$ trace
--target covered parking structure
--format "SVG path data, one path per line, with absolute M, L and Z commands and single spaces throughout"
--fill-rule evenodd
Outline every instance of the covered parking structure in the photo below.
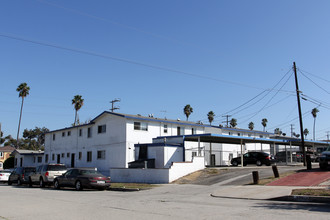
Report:
M 183 136 L 183 142 L 187 141 L 192 142 L 198 142 L 198 156 L 201 156 L 201 143 L 210 143 L 210 160 L 211 162 L 212 143 L 225 144 L 233 144 L 241 146 L 241 162 L 242 160 L 241 166 L 243 166 L 243 146 L 248 143 L 256 143 L 274 145 L 274 155 L 276 154 L 275 145 L 284 145 L 286 150 L 286 146 L 297 146 L 301 147 L 302 144 L 300 139 L 293 138 L 281 136 L 276 136 L 272 138 L 266 139 L 268 138 L 258 138 L 252 137 L 236 136 L 216 134 L 209 133 L 205 134 L 189 135 Z M 310 147 L 315 149 L 316 146 L 321 146 L 325 147 L 329 146 L 329 142 L 313 141 L 305 140 L 305 147 Z

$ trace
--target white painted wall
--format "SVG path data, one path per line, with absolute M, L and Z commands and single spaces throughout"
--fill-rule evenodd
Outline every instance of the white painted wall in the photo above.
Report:
M 122 169 L 124 168 L 116 169 L 110 169 L 110 175 L 113 182 L 128 182 L 141 183 L 160 184 L 169 183 L 179 178 L 188 174 L 205 168 L 204 163 L 204 157 L 194 157 L 193 162 L 183 162 L 175 163 L 168 169 L 164 168 L 164 169 Z

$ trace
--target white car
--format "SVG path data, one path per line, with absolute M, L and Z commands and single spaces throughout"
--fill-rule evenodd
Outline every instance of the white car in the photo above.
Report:
M 13 170 L 0 170 L 0 182 L 7 182 L 12 171 Z

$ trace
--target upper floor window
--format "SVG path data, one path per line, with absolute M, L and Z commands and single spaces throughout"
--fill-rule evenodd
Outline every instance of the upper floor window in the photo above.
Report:
M 71 131 L 68 131 L 67 134 L 67 136 L 71 136 Z
M 62 137 L 65 137 L 65 132 L 62 132 Z
M 56 136 L 57 135 L 53 134 L 53 142 L 55 140 Z
M 168 125 L 166 124 L 164 124 L 164 133 L 168 133 Z
M 134 122 L 134 130 L 139 130 L 148 131 L 148 124 L 144 122 Z
M 82 136 L 82 129 L 79 129 L 79 136 Z
M 48 159 L 49 155 L 47 153 L 45 156 L 45 163 L 48 163 L 49 157 Z
M 98 128 L 98 133 L 105 133 L 106 131 L 106 125 L 99 125 Z
M 88 138 L 92 137 L 92 128 L 90 126 L 88 129 L 87 136 Z

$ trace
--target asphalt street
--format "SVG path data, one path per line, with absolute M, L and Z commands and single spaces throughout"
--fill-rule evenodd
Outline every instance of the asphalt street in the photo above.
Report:
M 322 204 L 299 202 L 286 202 L 263 200 L 233 199 L 227 198 L 216 198 L 209 196 L 214 192 L 222 188 L 229 187 L 230 182 L 229 179 L 232 179 L 234 184 L 241 178 L 236 179 L 232 178 L 226 178 L 216 184 L 209 185 L 179 184 L 172 184 L 160 185 L 152 189 L 133 192 L 111 191 L 96 191 L 92 190 L 84 191 L 76 191 L 71 189 L 57 190 L 50 188 L 41 189 L 36 187 L 32 188 L 25 186 L 10 186 L 3 184 L 0 185 L 0 219 L 100 219 L 102 218 L 113 219 L 217 219 L 221 218 L 232 219 L 242 218 L 247 219 L 277 219 L 280 217 L 286 219 L 329 219 L 330 208 L 330 204 Z M 250 173 L 250 167 L 236 170 L 236 177 L 249 178 L 246 174 Z

